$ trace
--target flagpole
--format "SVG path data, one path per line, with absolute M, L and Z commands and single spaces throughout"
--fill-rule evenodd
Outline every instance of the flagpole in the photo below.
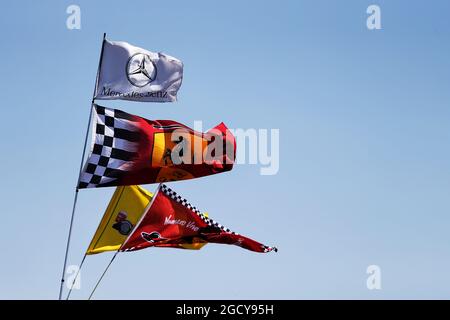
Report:
M 160 183 L 157 189 L 153 195 L 152 199 L 144 210 L 144 212 L 139 220 L 133 228 L 126 239 L 122 244 L 118 250 L 117 250 L 112 258 L 93 289 L 88 299 L 89 300 L 91 299 L 97 288 L 117 255 L 128 241 L 134 232 L 139 226 L 143 220 L 146 215 L 146 214 L 151 207 L 162 186 L 162 183 Z
M 99 61 L 96 78 L 95 86 L 93 94 L 90 108 L 90 112 L 85 137 L 83 150 L 81 160 L 77 184 L 75 188 L 75 193 L 74 197 L 71 217 L 67 241 L 66 246 L 65 255 L 60 286 L 59 295 L 59 300 L 61 300 L 63 288 L 65 280 L 65 270 L 66 270 L 68 254 L 70 246 L 70 243 L 74 219 L 78 197 L 78 193 L 79 191 L 78 186 L 82 170 L 86 149 L 89 131 L 91 123 L 94 104 L 98 83 L 103 54 L 105 40 L 106 38 L 106 33 L 104 33 Z
M 78 269 L 73 281 L 72 282 L 70 289 L 66 298 L 66 300 L 69 300 L 69 298 L 73 289 L 75 283 L 81 270 L 84 263 L 85 259 L 87 255 L 85 253 L 84 255 Z
M 118 251 L 116 251 L 114 255 L 110 261 L 106 268 L 102 274 L 100 278 L 97 282 L 88 299 L 89 300 L 91 299 L 98 286 L 106 273 L 109 268 L 119 252 L 120 248 Z

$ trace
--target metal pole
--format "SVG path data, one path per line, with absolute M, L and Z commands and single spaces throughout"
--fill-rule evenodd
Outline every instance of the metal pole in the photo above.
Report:
M 85 259 L 87 255 L 85 254 L 83 257 L 76 274 L 72 283 L 70 289 L 66 298 L 66 300 L 69 300 L 69 298 L 73 289 L 74 285 L 84 263 Z
M 71 217 L 67 242 L 63 267 L 61 280 L 59 294 L 59 300 L 61 300 L 64 282 L 65 272 L 67 264 L 67 260 L 70 246 L 71 235 L 72 231 L 78 196 L 79 189 L 78 188 L 79 181 L 81 174 L 85 155 L 87 142 L 88 138 L 89 130 L 92 118 L 92 111 L 94 104 L 95 96 L 97 89 L 103 53 L 106 34 L 104 32 L 100 56 L 97 72 L 95 86 L 93 95 L 91 103 L 90 113 L 87 127 L 85 137 L 83 150 L 81 160 L 77 185 L 75 189 L 75 193 Z
M 89 300 L 91 299 L 98 286 L 106 273 L 112 263 L 119 252 L 120 251 L 116 251 L 114 255 L 104 271 L 100 278 L 96 284 L 88 299 Z
M 128 241 L 130 239 L 134 232 L 140 225 L 146 215 L 148 211 L 151 207 L 159 192 L 161 188 L 162 184 L 160 183 L 157 189 L 153 195 L 152 199 L 144 210 L 144 212 L 139 220 L 133 228 L 129 235 L 116 252 L 109 263 L 98 281 L 95 286 L 88 299 L 89 300 L 91 299 L 98 286 L 118 253 L 121 252 L 121 251 L 124 246 Z

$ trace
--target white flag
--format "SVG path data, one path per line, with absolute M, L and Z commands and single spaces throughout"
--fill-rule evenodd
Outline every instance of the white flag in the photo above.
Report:
M 125 42 L 115 42 L 105 40 L 103 50 L 95 98 L 104 100 L 111 99 L 117 99 L 148 102 L 171 102 L 177 100 L 177 92 L 181 85 L 183 74 L 183 65 L 181 61 L 163 53 L 156 53 L 137 47 L 131 45 Z

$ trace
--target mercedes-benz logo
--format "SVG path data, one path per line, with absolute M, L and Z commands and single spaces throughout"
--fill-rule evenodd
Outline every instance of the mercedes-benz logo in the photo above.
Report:
M 154 63 L 147 54 L 137 53 L 132 56 L 128 60 L 126 72 L 129 82 L 133 85 L 137 87 L 143 87 L 156 79 L 157 71 L 156 65 Z

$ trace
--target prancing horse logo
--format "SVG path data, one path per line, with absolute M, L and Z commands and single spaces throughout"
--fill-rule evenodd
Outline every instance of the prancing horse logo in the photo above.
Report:
M 137 87 L 143 87 L 150 83 L 156 79 L 157 71 L 156 65 L 154 63 L 151 59 L 149 55 L 142 53 L 137 53 L 129 58 L 127 65 L 126 72 L 128 80 L 131 84 Z
M 161 234 L 155 231 L 149 233 L 147 232 L 141 232 L 141 237 L 148 242 L 153 243 L 159 240 L 164 240 L 167 238 L 161 237 Z

